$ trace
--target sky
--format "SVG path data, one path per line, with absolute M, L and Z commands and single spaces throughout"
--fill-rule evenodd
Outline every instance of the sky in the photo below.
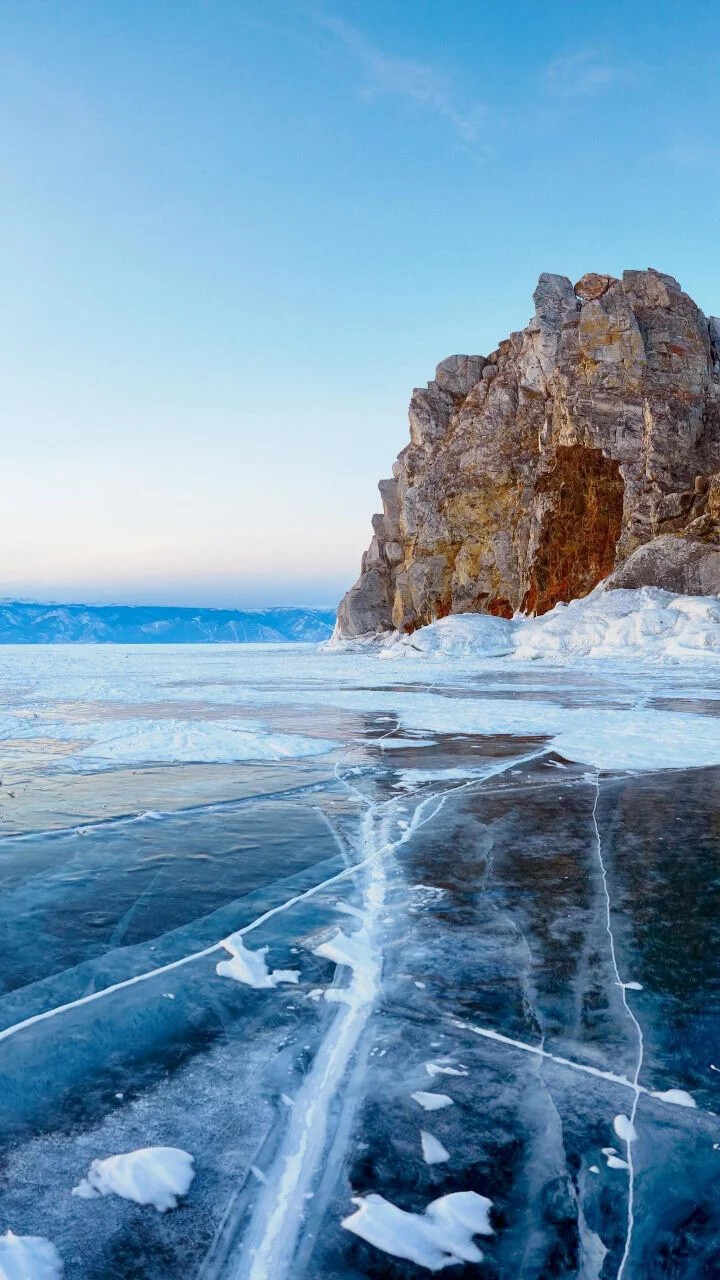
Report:
M 676 276 L 707 314 L 720 314 L 720 7 L 715 0 L 552 0 L 327 0 L 0 0 L 0 385 L 5 425 L 0 473 L 0 596 L 33 599 L 251 607 L 275 604 L 333 605 L 356 576 L 378 500 L 376 485 L 407 440 L 407 405 L 412 389 L 432 378 L 436 363 L 452 352 L 486 353 L 529 320 L 537 276 L 653 266 Z

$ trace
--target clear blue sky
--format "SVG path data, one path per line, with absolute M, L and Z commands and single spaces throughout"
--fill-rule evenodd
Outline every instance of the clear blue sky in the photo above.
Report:
M 0 5 L 0 121 L 2 296 L 0 311 L 0 382 L 5 423 L 0 512 L 0 594 L 38 598 L 225 604 L 332 603 L 355 576 L 377 501 L 376 484 L 406 441 L 408 396 L 450 352 L 485 352 L 530 317 L 532 289 L 542 269 L 570 275 L 652 265 L 673 273 L 708 313 L 720 314 L 720 6 L 713 0 L 556 1 L 528 0 L 337 0 L 324 4 L 245 0 L 4 0 Z

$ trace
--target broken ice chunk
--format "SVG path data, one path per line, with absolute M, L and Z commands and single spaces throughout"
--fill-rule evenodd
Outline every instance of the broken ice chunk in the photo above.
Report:
M 73 1195 L 86 1199 L 113 1194 L 142 1205 L 153 1205 L 160 1213 L 177 1207 L 177 1198 L 186 1194 L 194 1177 L 193 1157 L 184 1150 L 170 1147 L 151 1147 L 92 1161 L 87 1175 L 72 1191 Z

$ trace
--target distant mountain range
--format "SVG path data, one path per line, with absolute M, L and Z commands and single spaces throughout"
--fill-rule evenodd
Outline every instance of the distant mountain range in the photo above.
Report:
M 0 602 L 0 644 L 93 643 L 224 643 L 322 642 L 330 637 L 335 623 L 335 611 L 330 609 L 280 608 L 252 611 L 144 606 L 109 606 L 42 604 L 18 602 Z

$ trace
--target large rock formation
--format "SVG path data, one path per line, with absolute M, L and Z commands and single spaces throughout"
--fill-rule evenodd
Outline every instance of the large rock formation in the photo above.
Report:
M 686 581 L 718 581 L 707 565 L 698 577 L 696 555 L 685 535 L 707 555 L 720 538 L 720 430 L 720 319 L 707 319 L 672 277 L 651 270 L 624 272 L 622 279 L 592 273 L 573 285 L 566 277 L 542 274 L 534 295 L 536 314 L 524 330 L 512 334 L 489 356 L 451 356 L 438 366 L 434 380 L 412 395 L 409 412 L 411 442 L 394 463 L 394 478 L 379 483 L 384 513 L 373 517 L 374 536 L 363 558 L 360 578 L 340 604 L 338 634 L 352 636 L 397 628 L 408 631 L 451 612 L 478 611 L 510 617 L 516 610 L 541 614 L 558 602 L 585 595 L 637 549 L 658 538 L 651 575 L 657 584 L 667 535 L 673 533 L 672 578 L 680 582 L 683 554 L 693 566 Z

